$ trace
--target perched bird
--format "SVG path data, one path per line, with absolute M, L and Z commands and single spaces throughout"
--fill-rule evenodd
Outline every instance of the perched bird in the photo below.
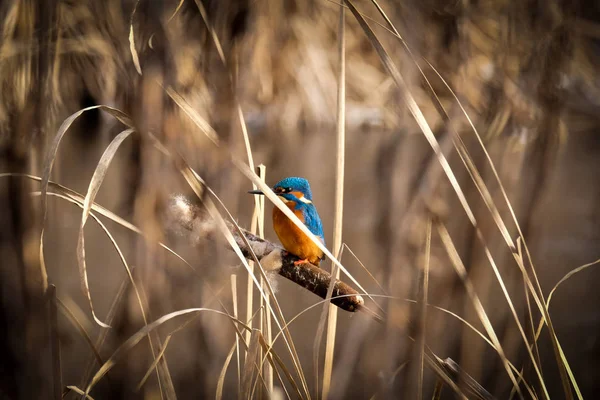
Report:
M 309 183 L 306 179 L 298 177 L 288 177 L 278 182 L 272 189 L 278 196 L 294 213 L 307 227 L 307 228 L 325 244 L 322 223 L 316 208 L 312 202 L 312 195 Z M 294 262 L 295 265 L 308 262 L 318 266 L 320 261 L 324 255 L 317 245 L 306 235 L 278 208 L 274 206 L 273 211 L 273 226 L 276 233 L 285 250 L 299 257 L 301 260 Z M 248 192 L 254 194 L 264 194 L 263 192 L 257 190 Z

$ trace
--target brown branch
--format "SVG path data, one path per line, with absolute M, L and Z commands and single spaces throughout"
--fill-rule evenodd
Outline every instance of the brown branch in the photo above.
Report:
M 233 223 L 226 221 L 227 225 L 242 253 L 249 260 L 253 260 L 248 243 L 262 266 L 267 271 L 273 271 L 290 280 L 325 300 L 331 279 L 330 273 L 310 263 L 295 265 L 294 262 L 300 259 L 277 245 L 241 229 L 241 232 L 246 240 L 243 239 Z M 183 196 L 177 196 L 172 199 L 169 209 L 168 222 L 170 229 L 190 238 L 195 238 L 191 241 L 198 241 L 206 239 L 214 239 L 217 233 L 217 226 L 208 213 L 200 207 L 190 204 Z M 364 304 L 364 300 L 358 292 L 340 280 L 336 280 L 332 295 L 331 302 L 342 309 L 352 312 L 358 311 Z

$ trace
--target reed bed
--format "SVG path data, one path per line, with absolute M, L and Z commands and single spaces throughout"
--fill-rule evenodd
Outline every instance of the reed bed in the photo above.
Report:
M 11 0 L 1 3 L 2 36 L 0 40 L 0 216 L 0 321 L 0 393 L 3 398 L 319 398 L 443 398 L 508 399 L 592 398 L 598 390 L 598 300 L 593 284 L 599 257 L 598 191 L 600 83 L 598 73 L 600 12 L 591 0 L 572 3 L 348 1 L 116 1 L 92 2 Z M 317 239 L 269 188 L 279 178 L 299 175 L 310 180 L 330 248 Z M 270 208 L 281 209 L 326 253 L 321 266 L 294 266 L 297 257 L 282 250 L 271 228 Z M 266 196 L 249 196 L 251 189 L 261 189 Z

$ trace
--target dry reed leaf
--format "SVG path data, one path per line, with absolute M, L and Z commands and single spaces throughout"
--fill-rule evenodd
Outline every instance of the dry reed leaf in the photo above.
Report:
M 360 15 L 350 1 L 345 1 L 348 5 L 375 47 L 384 64 L 400 88 L 406 102 L 411 113 L 417 122 L 438 157 L 444 171 L 448 177 L 452 186 L 455 190 L 464 209 L 474 226 L 476 226 L 474 216 L 447 161 L 443 155 L 439 150 L 439 145 L 412 96 L 408 90 L 406 84 L 393 63 L 366 22 Z M 561 378 L 565 383 L 565 364 L 561 358 L 556 354 L 557 360 L 561 374 Z M 548 321 L 551 332 L 552 341 L 555 349 L 555 354 L 559 344 L 550 322 Z M 493 262 L 492 266 L 504 291 L 504 284 Z M 548 315 L 544 311 L 535 291 L 531 288 L 535 299 L 542 312 Z M 511 306 L 510 298 L 505 290 L 505 296 Z M 565 395 L 569 398 L 571 397 L 570 392 L 566 389 Z M 514 378 L 509 368 L 507 370 L 512 380 Z M 543 380 L 544 379 L 540 378 L 543 389 L 546 390 Z M 483 242 L 483 239 L 478 230 L 478 236 Z M 534 358 L 534 366 L 537 366 Z M 538 368 L 538 375 L 541 376 Z M 531 282 L 527 280 L 530 286 Z M 517 318 L 517 323 L 520 325 Z
M 63 137 L 69 128 L 80 115 L 89 110 L 98 109 L 105 111 L 127 126 L 131 128 L 133 124 L 127 115 L 123 113 L 119 110 L 108 106 L 100 105 L 85 108 L 78 111 L 67 118 L 61 125 L 56 135 L 46 153 L 43 172 L 41 182 L 41 200 L 42 216 L 41 223 L 42 227 L 40 235 L 40 264 L 45 290 L 47 287 L 47 274 L 45 264 L 43 245 L 44 227 L 47 217 L 47 204 L 46 195 L 51 172 L 54 162 L 56 158 L 59 146 Z
M 92 203 L 92 210 L 131 231 L 145 238 L 145 235 L 141 229 L 115 214 L 109 210 L 96 203 Z M 47 186 L 68 197 L 76 201 L 82 205 L 84 201 L 84 196 L 71 189 L 52 181 L 48 181 Z M 156 243 L 165 250 L 173 255 L 181 261 L 195 273 L 197 273 L 196 269 L 188 262 L 177 253 L 162 242 Z M 35 181 L 42 182 L 43 178 L 31 174 L 15 173 L 0 173 L 0 178 L 9 176 L 26 178 Z
M 234 274 L 230 274 L 233 309 L 233 314 L 234 318 L 239 318 L 238 309 L 237 286 L 237 276 Z M 240 354 L 239 337 L 236 335 L 235 343 L 237 363 L 237 370 L 238 386 L 241 382 L 240 377 Z
M 89 334 L 81 322 L 77 318 L 71 310 L 58 297 L 58 303 L 62 312 L 67 318 L 74 326 L 83 338 L 90 348 L 100 367 L 104 362 L 98 350 L 94 344 Z
M 224 316 L 228 318 L 232 321 L 241 325 L 241 326 L 245 326 L 243 322 L 234 318 L 227 313 L 212 309 L 204 308 L 189 308 L 170 313 L 163 316 L 151 323 L 143 327 L 119 346 L 96 373 L 86 388 L 85 393 L 86 395 L 90 393 L 93 388 L 114 366 L 119 359 L 123 356 L 145 337 L 157 328 L 167 322 L 177 317 L 192 314 L 198 314 L 202 312 L 209 312 Z
M 82 205 L 83 210 L 78 239 L 77 252 L 78 263 L 80 268 L 80 274 L 83 284 L 83 289 L 87 296 L 91 311 L 95 321 L 104 327 L 110 327 L 109 325 L 102 322 L 97 318 L 94 310 L 88 283 L 85 255 L 84 228 L 91 211 L 93 203 L 103 181 L 109 166 L 116 152 L 125 139 L 129 137 L 134 131 L 132 128 L 125 130 L 116 136 L 106 149 L 101 158 L 94 173 L 89 185 L 88 191 Z M 143 319 L 146 325 L 148 322 L 139 291 L 124 256 L 115 240 L 101 222 L 94 215 L 94 217 L 108 235 L 120 258 L 123 264 L 134 289 Z M 149 336 L 149 343 L 153 358 L 157 361 L 156 355 L 154 349 L 151 338 Z M 171 381 L 165 368 L 163 372 L 165 380 Z M 158 367 L 156 371 L 160 382 L 161 376 Z M 170 395 L 173 397 L 172 389 Z M 168 388 L 173 385 L 167 385 Z
M 221 400 L 222 398 L 224 382 L 227 370 L 230 363 L 232 357 L 239 345 L 239 341 L 236 335 L 236 341 L 230 350 L 226 358 L 218 378 L 217 383 L 216 395 L 215 396 L 216 400 Z M 238 379 L 239 377 L 239 370 L 238 372 Z M 239 348 L 238 353 L 239 355 Z
M 257 329 L 253 329 L 251 335 L 246 358 L 242 373 L 242 377 L 239 394 L 241 398 L 248 399 L 252 398 L 250 394 L 252 387 L 252 378 L 256 370 L 257 375 L 261 375 L 261 369 L 257 369 L 256 365 L 259 355 L 259 351 L 261 348 L 259 340 L 259 335 L 262 333 Z
M 68 394 L 69 391 L 72 391 L 83 396 L 84 399 L 94 400 L 94 398 L 77 387 L 75 386 L 70 385 L 65 387 L 69 390 L 64 394 Z
M 555 333 L 547 308 L 543 305 L 541 300 L 542 292 L 538 277 L 527 244 L 523 238 L 523 234 L 506 191 L 493 162 L 475 126 L 455 93 L 435 68 L 429 64 L 453 96 L 469 123 L 486 157 L 516 227 L 520 239 L 523 243 L 537 288 L 534 288 L 532 280 L 527 272 L 522 258 L 517 251 L 514 243 L 491 195 L 473 162 L 464 143 L 457 133 L 458 141 L 455 146 L 472 179 L 476 185 L 498 228 L 506 242 L 518 266 L 522 271 L 525 283 L 544 318 L 543 319 L 548 325 L 555 355 L 563 383 L 567 374 L 577 392 L 578 385 L 570 368 L 569 364 L 561 350 L 561 346 Z M 531 357 L 533 358 L 528 342 L 515 312 L 512 312 L 523 337 Z M 545 385 L 542 378 L 540 368 L 534 360 L 533 364 L 541 381 L 541 385 L 545 390 Z M 494 272 L 499 276 L 488 249 L 484 244 L 487 258 L 494 268 Z M 503 280 L 499 280 L 512 311 L 512 303 L 504 287 Z M 478 236 L 483 243 L 479 229 L 475 226 Z
M 476 312 L 485 329 L 496 348 L 497 353 L 501 359 L 507 373 L 512 382 L 519 397 L 523 400 L 523 395 L 520 389 L 501 344 L 477 293 L 476 293 L 473 285 L 469 278 L 466 270 L 450 236 L 444 225 L 436 223 L 436 227 L 445 249 L 456 272 L 463 282 L 468 295 L 472 302 Z
M 419 335 L 418 341 L 419 345 L 419 356 L 417 376 L 417 399 L 421 400 L 423 395 L 424 360 L 425 356 L 427 317 L 428 294 L 429 288 L 429 277 L 431 250 L 432 224 L 431 218 L 427 222 L 425 245 L 425 257 L 422 268 L 420 268 L 420 274 L 421 276 L 419 280 L 421 282 L 419 304 L 420 302 L 419 318 L 420 320 Z
M 87 297 L 94 320 L 101 326 L 105 328 L 110 328 L 110 326 L 104 323 L 97 318 L 94 310 L 89 287 L 85 257 L 84 228 L 91 209 L 91 203 L 93 203 L 103 181 L 109 166 L 116 152 L 121 144 L 128 136 L 135 131 L 132 129 L 127 129 L 116 136 L 106 149 L 101 158 L 90 182 L 84 203 L 78 238 L 77 251 L 77 257 L 83 286 L 83 290 Z
M 158 364 L 161 360 L 163 356 L 172 337 L 172 333 L 165 338 L 165 339 L 158 355 L 154 356 L 154 360 L 147 370 L 143 377 L 138 384 L 135 391 L 139 391 L 144 386 L 146 382 L 153 370 L 158 371 Z M 149 340 L 151 340 L 150 337 L 149 335 Z
M 278 379 L 282 384 L 281 388 L 285 391 L 289 398 L 290 396 L 287 389 L 283 383 L 279 373 L 275 365 L 275 362 L 283 372 L 295 391 L 298 398 L 303 398 L 299 387 L 293 378 L 290 371 L 285 365 L 279 355 L 275 352 L 273 350 L 272 346 L 268 344 L 264 341 L 264 337 L 261 335 L 259 338 L 265 355 L 260 364 L 261 368 L 265 360 L 268 360 L 273 370 L 277 372 Z

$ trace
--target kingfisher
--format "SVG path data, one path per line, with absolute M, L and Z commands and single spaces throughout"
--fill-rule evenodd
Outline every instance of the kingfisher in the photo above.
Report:
M 325 243 L 321 219 L 312 200 L 312 194 L 308 180 L 300 177 L 288 177 L 276 183 L 272 189 L 286 205 L 324 245 Z M 274 229 L 285 250 L 301 258 L 293 264 L 311 263 L 318 266 L 324 255 L 320 248 L 291 221 L 278 207 L 274 207 L 272 215 Z M 253 190 L 248 193 L 263 195 L 261 190 Z

